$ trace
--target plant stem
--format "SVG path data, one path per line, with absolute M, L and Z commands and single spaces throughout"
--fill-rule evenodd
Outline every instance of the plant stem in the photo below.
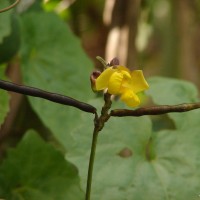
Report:
M 90 157 L 88 171 L 87 184 L 86 193 L 85 200 L 90 200 L 91 189 L 92 181 L 93 169 L 95 156 L 96 150 L 97 141 L 98 135 L 98 131 L 99 133 L 98 129 L 94 128 L 93 136 L 92 141 L 92 143 Z
M 105 103 L 103 107 L 102 108 L 100 118 L 95 112 L 94 124 L 94 128 L 92 142 L 90 155 L 88 171 L 87 182 L 86 193 L 85 200 L 90 200 L 91 193 L 92 179 L 94 163 L 95 156 L 97 143 L 98 135 L 100 131 L 101 131 L 104 126 L 105 122 L 110 118 L 110 114 L 108 114 L 108 112 L 110 108 L 112 103 L 111 99 L 111 95 L 107 93 L 105 94 L 104 95 L 104 99 Z

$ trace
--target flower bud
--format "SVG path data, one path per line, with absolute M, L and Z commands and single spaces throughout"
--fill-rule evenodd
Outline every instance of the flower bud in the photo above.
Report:
M 91 73 L 90 77 L 91 87 L 93 91 L 93 92 L 97 92 L 96 87 L 96 79 L 100 76 L 101 72 L 99 71 L 95 71 Z
M 116 57 L 111 60 L 109 65 L 112 66 L 120 65 L 119 64 L 119 59 Z

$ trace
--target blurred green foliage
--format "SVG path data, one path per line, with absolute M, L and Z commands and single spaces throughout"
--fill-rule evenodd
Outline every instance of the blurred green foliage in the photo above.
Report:
M 17 16 L 13 11 L 9 10 L 9 11 L 2 13 L 1 12 L 0 19 L 0 59 L 0 63 L 6 62 L 16 54 L 19 49 L 20 41 L 19 24 Z M 1 6 L 1 9 L 3 5 L 5 7 L 9 5 L 9 3 L 5 1 L 4 1 Z
M 37 12 L 35 13 L 27 13 L 22 18 L 22 41 L 21 50 L 23 79 L 25 84 L 35 86 L 45 90 L 64 94 L 83 101 L 87 101 L 93 96 L 90 89 L 89 75 L 92 70 L 92 64 L 86 56 L 81 47 L 80 43 L 63 22 L 53 13 L 43 13 Z M 78 113 L 80 111 L 74 112 L 74 108 L 63 108 L 63 106 L 54 104 L 37 99 L 30 98 L 30 101 L 33 108 L 45 125 L 47 127 L 52 131 L 57 133 L 58 139 L 64 146 L 66 145 L 64 141 L 71 143 L 71 138 L 69 132 L 71 127 L 74 127 L 79 122 Z M 64 120 L 69 116 L 75 120 Z M 59 124 L 55 124 L 55 118 L 58 120 Z
M 5 37 L 9 35 L 11 31 L 11 12 L 13 11 L 7 11 L 9 12 L 2 13 L 0 17 L 0 31 L 1 29 L 0 36 L 0 43 L 2 43 L 4 38 Z M 1 3 L 1 7 L 0 8 L 2 9 L 7 6 L 9 5 L 9 3 L 4 1 L 5 2 Z
M 0 117 L 0 127 L 1 125 L 4 121 L 7 114 L 8 114 L 9 108 L 9 96 L 7 91 L 1 90 L 0 91 L 0 114 L 1 112 Z M 4 72 L 5 74 L 5 70 L 6 66 L 4 65 L 0 65 L 0 77 L 4 79 L 6 79 Z
M 63 155 L 52 147 L 51 145 L 45 143 L 34 131 L 30 130 L 25 136 L 15 149 L 8 151 L 8 154 L 2 165 L 0 167 L 0 194 L 2 198 L 9 199 L 25 199 L 34 200 L 39 199 L 46 200 L 61 199 L 59 200 L 74 199 L 83 199 L 84 196 L 78 185 L 79 183 L 78 173 L 75 167 L 64 159 Z

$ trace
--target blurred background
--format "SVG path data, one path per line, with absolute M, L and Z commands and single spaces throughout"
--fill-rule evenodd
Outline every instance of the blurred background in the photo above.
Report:
M 119 58 L 121 64 L 133 69 L 140 69 L 144 70 L 145 77 L 158 76 L 162 76 L 176 78 L 191 81 L 200 89 L 200 22 L 200 0 L 39 0 L 21 0 L 17 8 L 18 13 L 28 12 L 39 3 L 48 12 L 53 12 L 57 13 L 67 26 L 69 25 L 72 31 L 81 41 L 82 46 L 87 54 L 93 62 L 95 68 L 99 69 L 103 66 L 97 61 L 96 56 L 101 56 L 108 62 L 115 57 Z M 12 92 L 12 97 L 10 103 L 10 111 L 4 123 L 1 127 L 0 143 L 2 138 L 7 135 L 18 135 L 24 132 L 31 127 L 35 127 L 40 132 L 48 132 L 24 96 Z M 14 56 L 18 50 L 20 45 L 19 37 L 20 32 L 14 17 L 12 27 L 13 31 L 10 34 L 10 40 L 6 39 L 0 46 L 0 63 L 7 61 L 6 74 L 9 79 L 16 83 L 23 84 L 22 77 L 20 70 L 20 61 L 16 60 L 10 62 L 10 58 Z M 1 32 L 8 23 L 5 20 L 0 23 Z M 29 123 L 23 123 L 29 115 Z M 65 92 L 59 91 L 56 86 L 56 92 L 61 93 Z M 6 7 L 1 4 L 2 8 Z M 53 44 L 50 48 L 54 48 Z M 62 67 L 67 64 L 59 66 Z
M 139 68 L 144 70 L 146 76 L 158 76 L 158 75 L 183 79 L 191 81 L 196 84 L 200 89 L 200 55 L 200 0 L 110 0 L 57 0 L 45 0 L 45 8 L 49 10 L 54 10 L 69 23 L 74 33 L 81 39 L 83 46 L 87 53 L 94 62 L 97 69 L 100 65 L 95 58 L 98 55 L 109 61 L 114 57 L 118 57 L 121 64 L 127 66 L 132 69 Z

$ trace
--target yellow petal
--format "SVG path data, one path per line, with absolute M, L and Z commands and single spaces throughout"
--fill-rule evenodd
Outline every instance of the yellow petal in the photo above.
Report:
M 130 70 L 127 68 L 123 66 L 118 66 L 118 68 L 117 68 L 119 73 L 123 74 L 123 80 L 121 85 L 121 89 L 120 89 L 119 93 L 123 93 L 124 89 L 131 88 L 130 84 L 131 80 L 132 76 L 131 78 Z
M 108 68 L 100 74 L 100 75 L 96 80 L 96 90 L 102 90 L 108 87 L 108 84 L 110 77 L 116 70 L 111 68 L 110 66 L 109 68 Z
M 143 72 L 140 70 L 135 70 L 131 72 L 131 88 L 135 94 L 136 93 L 137 93 L 145 90 L 149 88 L 149 86 L 145 79 L 143 75 Z
M 131 74 L 128 72 L 123 70 L 119 72 L 122 73 L 125 80 L 126 79 L 131 79 Z
M 118 72 L 114 72 L 110 77 L 108 85 L 108 92 L 111 94 L 119 94 L 120 92 L 121 85 L 123 80 L 123 74 Z
M 121 99 L 127 106 L 132 107 L 136 107 L 140 104 L 140 100 L 136 94 L 132 92 L 134 91 L 130 90 L 127 90 L 121 95 Z
M 118 70 L 123 71 L 127 71 L 130 75 L 130 70 L 126 67 L 118 65 L 117 68 Z

